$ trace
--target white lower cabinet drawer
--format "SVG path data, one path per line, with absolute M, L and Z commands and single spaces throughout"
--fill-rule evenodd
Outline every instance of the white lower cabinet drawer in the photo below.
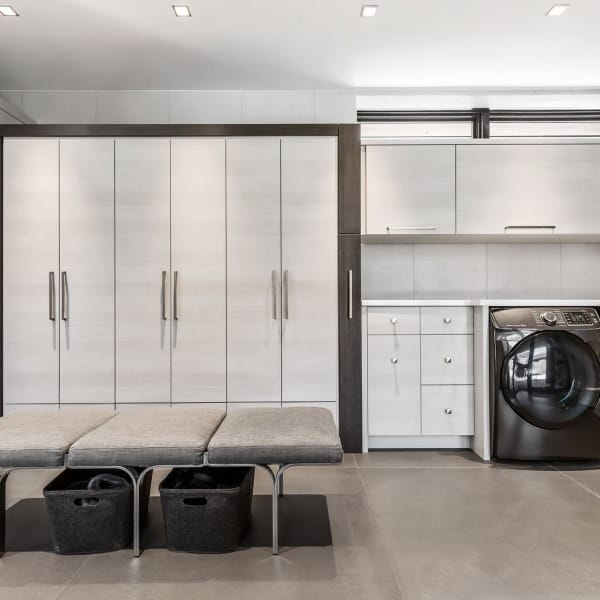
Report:
M 368 337 L 368 435 L 376 436 L 420 435 L 421 431 L 420 372 L 419 335 L 373 335 Z
M 412 334 L 419 334 L 420 330 L 420 319 L 419 308 L 415 307 L 370 307 L 368 310 L 368 334 L 389 334 L 393 335 Z
M 473 335 L 422 335 L 421 340 L 421 383 L 427 385 L 464 385 L 473 383 Z
M 420 315 L 421 317 L 421 334 L 473 334 L 473 312 L 471 307 L 422 307 Z
M 422 386 L 421 392 L 422 414 L 422 435 L 474 435 L 474 406 L 473 385 L 457 385 L 443 386 L 433 385 L 431 386 Z

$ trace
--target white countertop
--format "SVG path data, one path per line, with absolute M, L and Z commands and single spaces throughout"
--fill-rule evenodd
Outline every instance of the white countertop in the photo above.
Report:
M 495 306 L 499 307 L 522 306 L 561 306 L 565 307 L 572 306 L 600 306 L 600 299 L 400 299 L 363 299 L 361 305 L 366 307 L 423 306 Z

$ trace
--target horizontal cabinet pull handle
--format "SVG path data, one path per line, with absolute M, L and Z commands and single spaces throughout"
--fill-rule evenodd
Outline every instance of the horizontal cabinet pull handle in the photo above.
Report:
M 504 230 L 517 229 L 552 229 L 552 230 L 556 229 L 556 225 L 508 225 L 504 227 Z
M 426 225 L 424 226 L 387 226 L 385 230 L 389 233 L 392 231 L 433 231 L 437 229 L 437 227 L 432 225 Z

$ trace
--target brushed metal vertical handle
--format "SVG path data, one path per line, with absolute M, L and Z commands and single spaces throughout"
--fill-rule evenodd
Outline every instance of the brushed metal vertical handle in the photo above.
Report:
M 347 318 L 352 320 L 353 316 L 353 272 L 349 268 L 347 278 L 348 276 L 348 314 Z
M 162 270 L 162 276 L 161 299 L 161 312 L 162 320 L 167 320 L 166 307 L 166 280 L 167 272 Z
M 277 271 L 273 269 L 271 278 L 272 296 L 272 316 L 273 320 L 277 320 Z
M 284 270 L 283 273 L 283 318 L 287 320 L 289 317 L 289 301 L 288 278 L 288 270 Z
M 48 287 L 49 295 L 48 299 L 49 301 L 49 320 L 54 321 L 56 320 L 56 305 L 55 282 L 55 272 L 49 272 L 49 289 Z
M 68 320 L 68 291 L 67 272 L 62 270 L 61 277 L 61 318 L 64 322 Z
M 174 279 L 173 284 L 174 288 L 173 295 L 173 304 L 172 311 L 174 320 L 178 320 L 178 271 L 174 271 Z

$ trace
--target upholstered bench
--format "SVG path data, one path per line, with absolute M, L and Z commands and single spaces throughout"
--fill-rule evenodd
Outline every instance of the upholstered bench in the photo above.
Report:
M 141 486 L 147 473 L 156 468 L 165 467 L 188 467 L 201 466 L 204 462 L 204 455 L 209 441 L 225 416 L 225 411 L 208 407 L 150 407 L 144 406 L 119 413 L 113 419 L 82 437 L 71 446 L 68 457 L 68 467 L 73 468 L 107 467 L 120 468 L 129 466 L 144 467 L 137 478 L 133 473 L 134 493 L 134 529 L 133 536 L 134 556 L 140 556 L 139 498 Z
M 0 475 L 0 555 L 4 553 L 5 543 L 5 489 L 7 477 L 12 471 L 20 469 L 37 469 L 60 468 L 65 466 L 65 457 L 72 443 L 94 429 L 110 420 L 115 414 L 112 409 L 103 410 L 95 409 L 43 410 L 25 410 L 0 418 L 0 467 L 3 471 Z
M 324 408 L 302 407 L 286 407 L 282 408 L 260 408 L 240 409 L 229 413 L 209 443 L 205 463 L 213 466 L 256 465 L 266 467 L 271 476 L 273 487 L 272 497 L 273 509 L 273 554 L 278 554 L 278 516 L 279 496 L 283 490 L 283 472 L 293 466 L 304 465 L 329 465 L 342 463 L 343 455 L 341 444 L 331 412 Z M 271 471 L 268 465 L 279 465 L 276 472 Z

